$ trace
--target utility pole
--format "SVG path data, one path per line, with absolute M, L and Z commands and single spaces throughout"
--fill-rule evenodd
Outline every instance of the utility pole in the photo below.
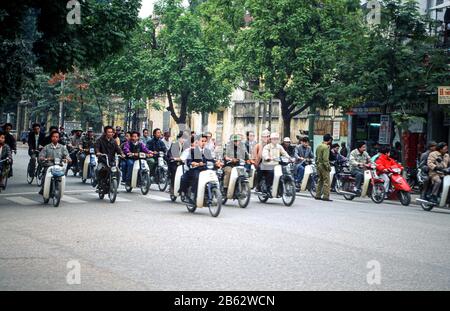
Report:
M 309 113 L 308 116 L 308 137 L 310 141 L 311 147 L 314 148 L 314 130 L 315 126 L 314 121 L 315 123 L 316 110 L 315 103 L 313 102 L 310 107 Z
M 64 75 L 61 81 L 61 92 L 59 106 L 59 127 L 60 127 L 64 126 L 63 113 L 64 94 L 64 87 L 65 77 Z
M 271 133 L 272 131 L 272 127 L 271 129 L 272 123 L 272 98 L 270 98 L 269 103 L 269 111 L 268 115 L 269 121 L 268 129 Z

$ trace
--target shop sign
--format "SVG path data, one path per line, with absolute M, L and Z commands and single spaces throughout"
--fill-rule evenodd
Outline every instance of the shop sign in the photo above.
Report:
M 450 105 L 450 86 L 442 86 L 438 88 L 438 104 L 441 105 Z
M 339 140 L 340 138 L 340 132 L 341 122 L 339 121 L 334 121 L 333 124 L 333 140 Z

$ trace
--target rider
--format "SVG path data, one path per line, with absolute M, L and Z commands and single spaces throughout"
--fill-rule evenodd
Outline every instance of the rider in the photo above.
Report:
M 153 137 L 146 145 L 147 149 L 151 151 L 154 155 L 148 160 L 148 164 L 150 169 L 151 174 L 154 175 L 154 172 L 156 167 L 157 161 L 158 156 L 159 158 L 159 152 L 163 152 L 165 154 L 167 153 L 167 149 L 163 141 L 161 140 L 162 136 L 161 129 L 157 128 L 153 130 Z
M 314 155 L 310 146 L 309 145 L 309 138 L 305 136 L 305 137 L 301 138 L 300 143 L 295 149 L 294 157 L 298 163 L 296 169 L 296 181 L 298 184 L 302 181 L 304 174 L 306 165 L 314 159 Z
M 12 153 L 10 147 L 5 142 L 5 133 L 0 132 L 0 160 L 7 160 L 4 162 L 0 162 L 0 168 L 1 172 L 0 177 L 0 187 L 5 188 L 5 184 L 4 181 L 7 177 L 9 173 L 11 160 L 12 160 Z
M 366 143 L 361 141 L 356 143 L 356 148 L 350 153 L 349 160 L 351 172 L 352 176 L 356 178 L 355 188 L 353 189 L 355 193 L 361 193 L 361 188 L 364 178 L 364 169 L 365 165 L 371 163 L 371 159 L 369 155 L 366 150 Z
M 31 172 L 30 173 L 34 174 L 37 157 L 36 152 L 40 152 L 40 146 L 43 146 L 45 137 L 45 133 L 41 132 L 41 127 L 39 123 L 34 123 L 32 126 L 32 132 L 31 130 L 28 136 L 28 153 L 30 157 L 30 161 L 31 165 L 30 168 Z
M 39 159 L 43 164 L 44 171 L 43 175 L 43 179 L 45 179 L 46 171 L 50 165 L 44 161 L 53 161 L 57 158 L 71 162 L 67 148 L 63 145 L 59 143 L 60 135 L 58 131 L 53 131 L 50 136 L 51 143 L 46 145 L 41 151 L 39 155 Z M 44 183 L 42 180 L 41 188 L 38 194 L 43 195 Z
M 89 154 L 90 148 L 95 148 L 95 139 L 96 141 L 92 128 L 88 128 L 86 135 L 82 137 L 81 142 L 82 153 L 81 151 L 78 156 L 79 156 L 78 160 L 81 168 L 83 167 L 85 159 L 86 159 L 86 155 Z
M 274 167 L 279 164 L 278 158 L 282 156 L 290 158 L 288 153 L 285 150 L 279 143 L 279 135 L 276 133 L 272 133 L 270 136 L 270 143 L 266 145 L 263 149 L 262 154 L 263 163 L 264 163 L 266 167 L 262 168 L 263 174 L 265 178 L 269 193 L 273 182 L 274 172 Z
M 187 191 L 190 185 L 192 186 L 191 191 L 192 194 L 196 195 L 198 183 L 198 179 L 200 172 L 204 170 L 208 160 L 210 161 L 214 161 L 210 149 L 205 148 L 207 136 L 202 134 L 196 143 L 196 146 L 189 149 L 189 153 L 186 159 L 186 163 L 190 169 L 184 173 L 181 179 L 180 192 L 183 201 L 186 197 Z M 192 204 L 191 198 L 187 197 L 187 198 Z
M 380 154 L 378 158 L 376 159 L 375 164 L 377 165 L 376 170 L 377 170 L 377 174 L 380 178 L 384 180 L 384 186 L 386 195 L 386 197 L 389 191 L 390 181 L 390 179 L 388 175 L 387 175 L 390 171 L 390 169 L 398 168 L 402 171 L 403 171 L 403 167 L 393 159 L 390 156 L 390 148 L 388 145 L 384 145 L 380 147 L 379 152 Z
M 436 151 L 431 152 L 428 158 L 429 176 L 433 184 L 432 192 L 431 194 L 430 201 L 434 203 L 438 203 L 438 196 L 440 188 L 442 182 L 442 178 L 443 174 L 442 174 L 441 170 L 448 168 L 450 163 L 450 158 L 448 154 L 448 146 L 444 141 L 436 145 Z
M 252 159 L 254 159 L 255 163 L 256 172 L 255 181 L 257 191 L 261 191 L 260 186 L 259 186 L 262 174 L 262 170 L 266 168 L 265 165 L 262 160 L 262 155 L 263 149 L 270 141 L 270 131 L 266 130 L 263 130 L 261 138 L 261 142 L 255 145 L 253 150 Z
M 176 171 L 178 166 L 182 164 L 181 156 L 183 152 L 187 146 L 185 145 L 186 139 L 190 136 L 186 135 L 181 131 L 177 136 L 176 141 L 172 142 L 168 151 L 167 157 L 169 162 L 168 164 L 170 175 L 171 184 L 170 189 L 170 194 L 174 196 L 174 187 Z
M 150 156 L 151 152 L 147 148 L 140 140 L 140 133 L 134 130 L 131 134 L 130 141 L 125 142 L 122 151 L 127 155 L 126 164 L 126 170 L 125 183 L 129 186 L 131 182 L 132 174 L 134 163 L 139 153 L 144 153 Z
M 73 167 L 76 167 L 78 164 L 77 154 L 80 149 L 82 149 L 82 130 L 80 129 L 76 129 L 73 134 L 70 138 L 68 146 L 70 157 L 72 161 Z
M 223 170 L 224 174 L 224 189 L 225 194 L 229 186 L 230 177 L 231 173 L 233 167 L 237 166 L 239 164 L 239 160 L 242 159 L 249 162 L 249 155 L 246 150 L 245 145 L 241 143 L 241 135 L 232 135 L 232 143 L 228 144 L 225 153 L 224 158 L 225 162 L 225 166 Z
M 109 164 L 115 162 L 115 155 L 118 154 L 123 157 L 125 156 L 120 148 L 117 144 L 114 139 L 114 132 L 113 127 L 109 126 L 104 126 L 104 133 L 95 143 L 95 151 L 98 158 L 98 164 L 96 168 L 96 180 L 94 183 L 94 187 L 98 182 L 99 180 L 104 179 L 107 175 L 106 159 L 101 155 L 105 154 L 108 159 Z

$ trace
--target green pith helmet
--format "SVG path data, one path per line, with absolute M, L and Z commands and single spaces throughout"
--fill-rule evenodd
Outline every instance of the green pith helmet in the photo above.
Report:
M 241 136 L 237 134 L 233 134 L 235 135 L 232 135 L 231 139 L 233 140 L 231 141 L 241 141 Z

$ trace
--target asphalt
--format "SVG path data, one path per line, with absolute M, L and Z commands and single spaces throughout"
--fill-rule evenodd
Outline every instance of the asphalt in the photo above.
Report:
M 36 185 L 26 185 L 25 170 L 28 156 L 22 147 L 15 157 L 14 175 L 0 198 L 0 290 L 338 290 L 450 290 L 450 212 L 444 208 L 426 212 L 416 205 L 404 207 L 397 202 L 388 202 L 377 205 L 366 199 L 356 199 L 350 202 L 333 194 L 333 202 L 316 201 L 306 193 L 300 194 L 292 207 L 285 207 L 279 199 L 270 200 L 268 204 L 261 204 L 254 195 L 248 208 L 240 209 L 235 202 L 227 203 L 218 218 L 211 217 L 207 209 L 201 209 L 191 215 L 180 201 L 172 204 L 167 193 L 159 192 L 154 186 L 148 195 L 144 196 L 137 190 L 127 194 L 121 187 L 116 204 L 99 200 L 92 188 L 73 176 L 67 178 L 65 199 L 58 208 L 43 204 Z M 67 280 L 75 271 L 72 266 L 74 262 L 80 266 L 80 284 L 71 284 Z

